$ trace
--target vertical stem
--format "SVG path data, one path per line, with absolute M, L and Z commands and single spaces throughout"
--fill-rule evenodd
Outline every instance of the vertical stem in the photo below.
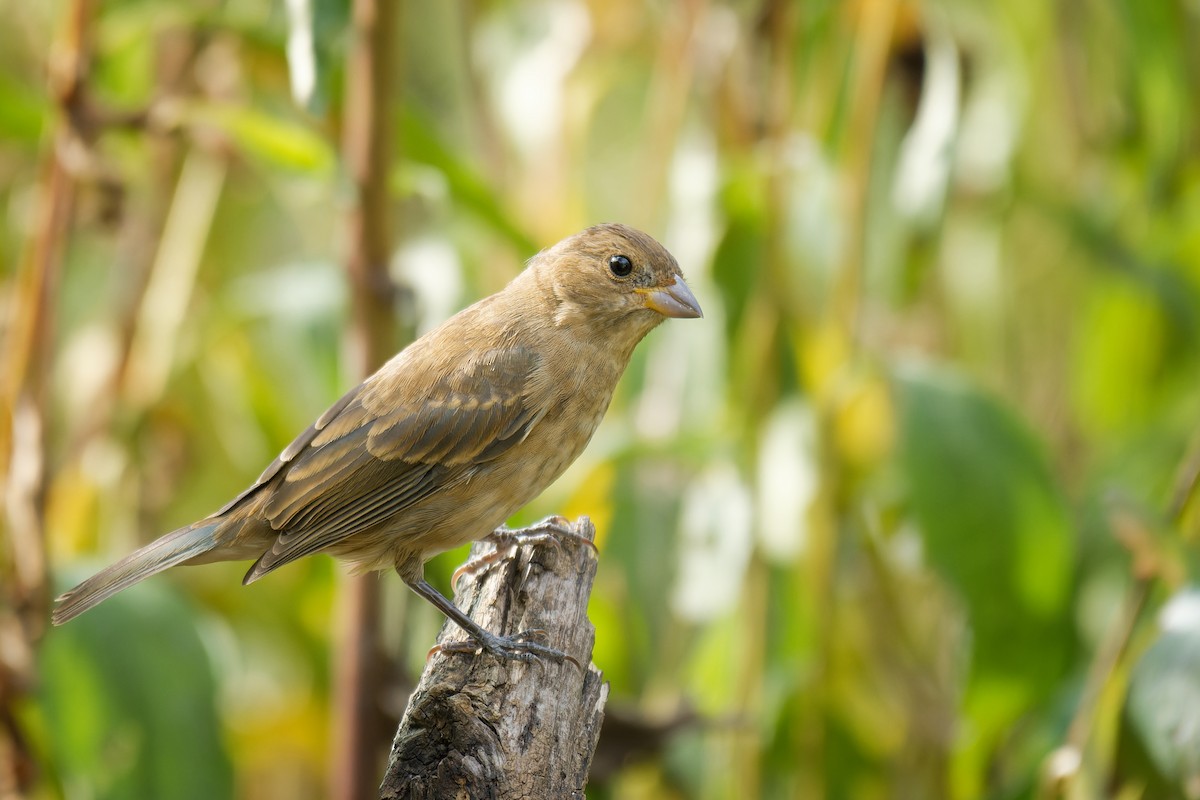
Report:
M 13 298 L 11 334 L 4 343 L 0 384 L 0 475 L 4 536 L 0 536 L 0 637 L 6 644 L 0 651 L 0 798 L 23 797 L 34 777 L 31 758 L 14 709 L 21 696 L 32 690 L 35 679 L 35 647 L 44 629 L 49 599 L 44 534 L 44 510 L 47 470 L 45 423 L 51 365 L 55 304 L 64 243 L 68 239 L 75 201 L 76 181 L 64 157 L 83 148 L 84 82 L 90 59 L 91 0 L 76 0 L 68 7 L 65 25 L 50 62 L 50 90 L 60 109 L 42 167 L 36 226 L 24 257 Z
M 381 774 L 386 728 L 379 707 L 383 674 L 380 638 L 380 587 L 378 575 L 372 574 L 348 577 L 343 583 L 341 601 L 337 613 L 340 638 L 335 655 L 333 770 L 331 796 L 336 800 L 369 797 Z
M 392 354 L 397 332 L 394 317 L 394 287 L 387 271 L 392 249 L 388 184 L 391 171 L 393 139 L 390 89 L 395 76 L 393 56 L 396 22 L 396 4 L 387 0 L 353 0 L 353 39 L 347 62 L 343 141 L 344 160 L 354 191 L 353 206 L 349 211 L 347 267 L 351 285 L 354 320 L 349 331 L 352 363 L 364 378 Z
M 887 61 L 898 8 L 898 0 L 863 0 L 854 29 L 854 60 L 850 96 L 854 98 L 848 128 L 846 217 L 852 226 L 842 267 L 838 274 L 833 301 L 836 321 L 852 342 L 857 344 L 859 336 L 859 319 L 863 281 L 868 205 L 874 140 L 886 76 Z
M 344 113 L 343 156 L 355 196 L 347 218 L 348 234 L 347 271 L 352 293 L 352 321 L 347 332 L 350 357 L 359 376 L 366 377 L 390 355 L 397 339 L 393 314 L 395 289 L 387 273 L 392 246 L 388 182 L 391 171 L 391 89 L 395 74 L 393 63 L 397 4 L 388 0 L 353 0 L 353 34 L 346 66 L 346 96 Z M 388 731 L 379 709 L 383 672 L 380 638 L 380 583 L 375 575 L 349 578 L 344 585 L 338 629 L 342 637 L 336 653 L 334 699 L 335 749 L 331 796 L 337 800 L 355 800 L 375 794 L 386 748 Z

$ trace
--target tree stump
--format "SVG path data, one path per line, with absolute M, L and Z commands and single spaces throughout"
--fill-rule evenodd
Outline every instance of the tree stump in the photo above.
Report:
M 449 798 L 581 798 L 600 730 L 608 689 L 599 670 L 590 663 L 595 633 L 585 611 L 598 564 L 593 549 L 580 541 L 522 543 L 479 574 L 462 578 L 455 602 L 486 629 L 505 636 L 537 628 L 547 633 L 546 643 L 574 658 L 580 666 L 541 659 L 531 663 L 502 660 L 486 652 L 472 654 L 435 652 L 430 657 L 396 733 L 379 796 L 387 800 L 445 800 Z M 468 638 L 456 624 L 446 622 L 438 639 L 439 646 Z M 584 516 L 570 528 L 583 539 L 594 541 L 594 525 Z M 477 542 L 470 553 L 472 559 L 495 550 L 490 543 Z

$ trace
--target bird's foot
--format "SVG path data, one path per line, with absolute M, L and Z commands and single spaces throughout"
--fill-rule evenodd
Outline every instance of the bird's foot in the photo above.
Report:
M 545 644 L 547 636 L 545 630 L 533 629 L 510 636 L 504 637 L 481 631 L 482 635 L 472 633 L 471 638 L 461 641 L 435 645 L 429 652 L 428 658 L 439 652 L 446 654 L 476 654 L 485 651 L 502 659 L 530 663 L 544 659 L 558 663 L 569 662 L 580 670 L 580 664 L 575 658 Z
M 515 529 L 503 527 L 497 529 L 483 539 L 494 546 L 493 550 L 468 561 L 455 570 L 452 576 L 451 586 L 457 586 L 459 579 L 465 575 L 477 576 L 506 558 L 519 546 L 543 543 L 549 543 L 560 550 L 565 541 L 586 546 L 598 554 L 598 549 L 593 541 L 579 535 L 571 526 L 569 520 L 559 515 L 554 515 L 526 527 Z

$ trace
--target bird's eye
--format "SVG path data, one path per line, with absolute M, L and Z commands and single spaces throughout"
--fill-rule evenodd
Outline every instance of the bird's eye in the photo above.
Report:
M 610 270 L 616 277 L 626 277 L 632 272 L 633 266 L 629 258 L 623 255 L 614 255 L 609 258 L 608 264 Z

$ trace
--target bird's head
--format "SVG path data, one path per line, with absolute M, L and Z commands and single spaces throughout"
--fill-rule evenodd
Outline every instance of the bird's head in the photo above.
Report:
M 676 259 L 651 236 L 625 225 L 611 223 L 594 226 L 564 240 L 536 257 L 531 267 L 538 272 L 540 282 L 548 283 L 556 301 L 555 318 L 558 324 L 585 323 L 601 329 L 615 326 L 629 332 L 635 342 L 666 318 L 697 318 L 702 316 L 700 305 L 686 284 Z

